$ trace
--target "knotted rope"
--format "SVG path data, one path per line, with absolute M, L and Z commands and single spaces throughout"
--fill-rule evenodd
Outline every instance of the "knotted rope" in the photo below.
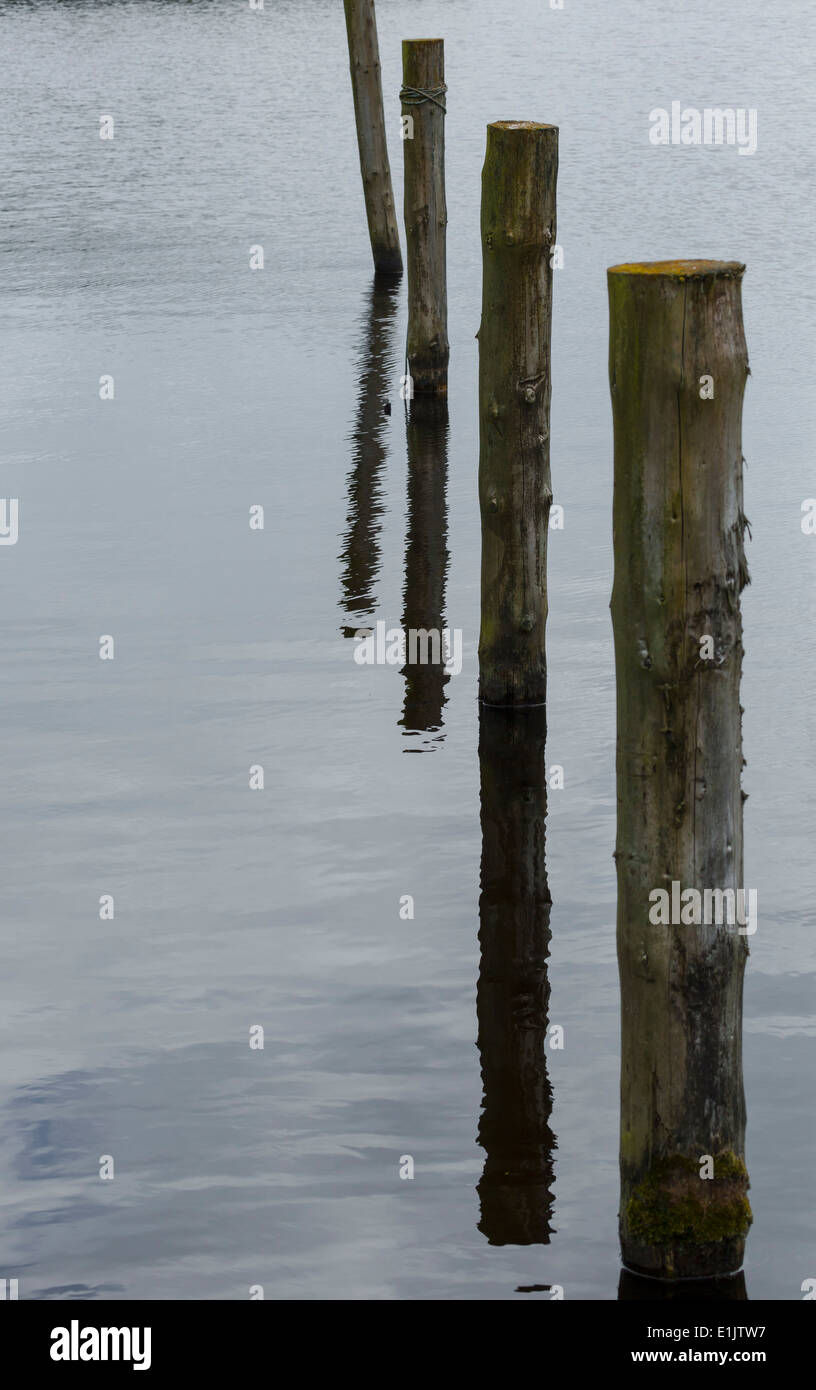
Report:
M 400 92 L 400 100 L 404 105 L 417 106 L 429 101 L 436 105 L 445 115 L 446 107 L 441 99 L 447 90 L 447 86 L 443 85 L 428 92 L 411 87 L 403 87 Z

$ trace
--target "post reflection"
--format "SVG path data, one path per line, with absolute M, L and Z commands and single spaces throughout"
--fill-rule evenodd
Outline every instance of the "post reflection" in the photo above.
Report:
M 481 954 L 477 995 L 478 1035 L 484 1102 L 477 1137 L 487 1156 L 478 1188 L 482 1213 L 478 1228 L 492 1245 L 549 1243 L 552 1228 L 555 1137 L 550 1127 L 552 1092 L 547 1072 L 546 1047 L 549 995 L 548 969 L 551 900 L 545 865 L 546 796 L 547 790 L 545 755 L 546 715 L 544 707 L 513 711 L 481 707 L 479 741 L 482 844 L 479 942 Z
M 447 653 L 443 637 L 446 582 L 448 562 L 447 533 L 447 483 L 449 418 L 446 398 L 416 397 L 410 403 L 406 424 L 408 474 L 407 489 L 408 510 L 404 573 L 403 625 L 406 641 L 406 660 L 402 670 L 405 686 L 402 716 L 398 722 L 410 744 L 404 752 L 429 751 L 443 741 L 443 708 L 446 702 L 445 687 L 450 677 L 445 668 Z M 413 651 L 411 647 L 411 633 L 419 634 Z
M 341 554 L 341 607 L 348 616 L 356 619 L 354 626 L 343 624 L 344 635 L 350 637 L 374 613 L 376 605 L 375 586 L 379 575 L 381 518 L 384 509 L 382 492 L 388 422 L 387 399 L 398 377 L 394 337 L 400 282 L 390 277 L 374 277 L 364 323 L 364 334 L 356 365 L 359 373 L 359 390 L 355 423 L 350 437 L 352 466 L 348 476 L 348 510 Z
M 744 1272 L 729 1276 L 670 1282 L 636 1275 L 625 1269 L 621 1269 L 618 1291 L 618 1301 L 664 1301 L 687 1302 L 714 1301 L 748 1301 Z

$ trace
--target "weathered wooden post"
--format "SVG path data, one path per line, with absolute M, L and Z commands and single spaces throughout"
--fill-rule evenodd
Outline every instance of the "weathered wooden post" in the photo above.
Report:
M 386 460 L 388 418 L 384 409 L 389 391 L 396 379 L 397 369 L 393 331 L 397 311 L 399 283 L 396 279 L 374 276 L 365 324 L 365 336 L 355 367 L 359 382 L 357 413 L 351 437 L 352 467 L 348 477 L 348 505 L 346 527 L 340 559 L 342 563 L 340 604 L 345 614 L 354 614 L 360 621 L 374 614 L 376 606 L 374 588 L 380 564 L 379 536 L 384 508 L 382 493 L 382 473 Z M 359 624 L 354 627 L 343 625 L 344 636 L 353 636 Z
M 445 669 L 448 658 L 442 642 L 448 557 L 447 537 L 448 405 L 446 397 L 423 397 L 412 401 L 406 422 L 408 523 L 405 549 L 403 631 L 429 634 L 427 641 L 418 638 L 414 654 L 408 639 L 404 669 L 405 697 L 400 724 L 416 746 L 408 751 L 419 751 L 421 742 L 427 749 L 442 741 L 444 691 L 451 674 Z M 411 661 L 411 654 L 430 657 L 424 662 Z
M 444 160 L 445 85 L 444 76 L 444 43 L 442 39 L 403 40 L 403 85 L 400 95 L 404 128 L 404 207 L 408 284 L 408 314 L 407 357 L 414 393 L 446 393 L 449 352 L 447 329 L 446 238 L 447 219 Z
M 483 258 L 482 318 L 479 333 L 480 502 L 482 531 L 481 626 L 479 653 L 481 701 L 493 705 L 535 705 L 546 699 L 545 627 L 548 609 L 546 575 L 547 535 L 552 497 L 549 460 L 550 358 L 552 293 L 552 255 L 556 239 L 557 126 L 530 122 L 499 122 L 489 125 L 482 181 L 481 229 Z
M 545 756 L 546 708 L 517 711 L 481 708 L 479 741 L 482 840 L 480 912 L 480 970 L 477 991 L 478 1037 L 484 1097 L 477 1140 L 487 1154 L 478 1189 L 481 1206 L 479 1229 L 493 1245 L 549 1243 L 553 1202 L 553 1151 L 556 1141 L 549 1124 L 553 1101 L 546 1060 L 549 995 L 548 967 L 551 901 L 546 870 L 547 781 Z
M 741 1048 L 743 974 L 750 926 L 725 925 L 721 892 L 743 889 L 740 590 L 748 582 L 743 546 L 741 411 L 748 366 L 741 311 L 742 264 L 683 261 L 615 266 L 608 273 L 610 309 L 610 375 L 614 428 L 614 581 L 612 603 L 617 685 L 617 797 L 618 953 L 622 996 L 621 1181 L 620 1230 L 624 1265 L 636 1271 L 665 1279 L 714 1276 L 739 1270 L 751 1217 L 744 1154 L 745 1115 Z
M 344 0 L 344 4 L 359 154 L 371 246 L 376 271 L 387 274 L 402 274 L 402 265 L 397 218 L 393 193 L 384 119 L 382 89 L 374 0 Z

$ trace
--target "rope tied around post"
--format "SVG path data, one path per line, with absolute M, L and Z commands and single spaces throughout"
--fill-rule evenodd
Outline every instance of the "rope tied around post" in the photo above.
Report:
M 399 96 L 402 103 L 407 106 L 417 106 L 429 101 L 438 106 L 442 113 L 446 115 L 446 107 L 442 99 L 447 90 L 447 84 L 442 85 L 430 91 L 424 91 L 420 89 L 408 86 L 402 86 Z

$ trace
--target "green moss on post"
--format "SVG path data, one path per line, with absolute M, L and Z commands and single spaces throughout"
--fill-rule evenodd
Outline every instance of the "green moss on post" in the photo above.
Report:
M 551 388 L 552 253 L 556 243 L 556 186 L 558 162 L 558 129 L 552 125 L 514 121 L 489 124 L 482 180 L 481 228 L 483 263 L 482 319 L 479 334 L 480 501 L 482 536 L 480 666 L 479 696 L 485 704 L 515 706 L 543 704 L 546 698 L 547 535 L 552 498 L 549 453 L 549 419 Z
M 722 1154 L 713 1158 L 714 1174 L 712 1178 L 700 1179 L 700 1165 L 682 1154 L 666 1157 L 656 1161 L 629 1198 L 626 1213 L 626 1225 L 632 1237 L 648 1247 L 700 1246 L 744 1240 L 752 1221 L 751 1208 L 746 1195 L 749 1184 L 745 1164 L 733 1154 Z
M 635 1271 L 667 1279 L 724 1275 L 740 1268 L 750 1217 L 744 1159 L 745 1114 L 742 1075 L 742 984 L 748 942 L 735 925 L 713 923 L 657 925 L 649 921 L 653 889 L 743 889 L 740 590 L 747 581 L 743 547 L 741 412 L 748 367 L 741 312 L 741 264 L 702 261 L 622 265 L 609 270 L 611 387 L 614 427 L 614 581 L 612 604 L 617 680 L 618 952 L 622 996 L 621 1189 L 620 1229 L 624 1264 Z M 714 1160 L 714 1177 L 704 1177 L 705 1155 Z
M 444 44 L 442 39 L 403 40 L 403 117 L 409 119 L 409 138 L 404 139 L 404 214 L 407 246 L 408 310 L 407 354 L 415 394 L 446 394 L 449 354 L 447 327 L 446 246 L 447 211 L 446 206 L 444 150 L 445 141 Z M 422 99 L 426 92 L 436 99 Z
M 394 201 L 384 119 L 382 89 L 374 0 L 344 0 L 344 5 L 359 154 L 368 225 L 375 270 L 379 273 L 401 275 L 402 265 L 396 209 Z

